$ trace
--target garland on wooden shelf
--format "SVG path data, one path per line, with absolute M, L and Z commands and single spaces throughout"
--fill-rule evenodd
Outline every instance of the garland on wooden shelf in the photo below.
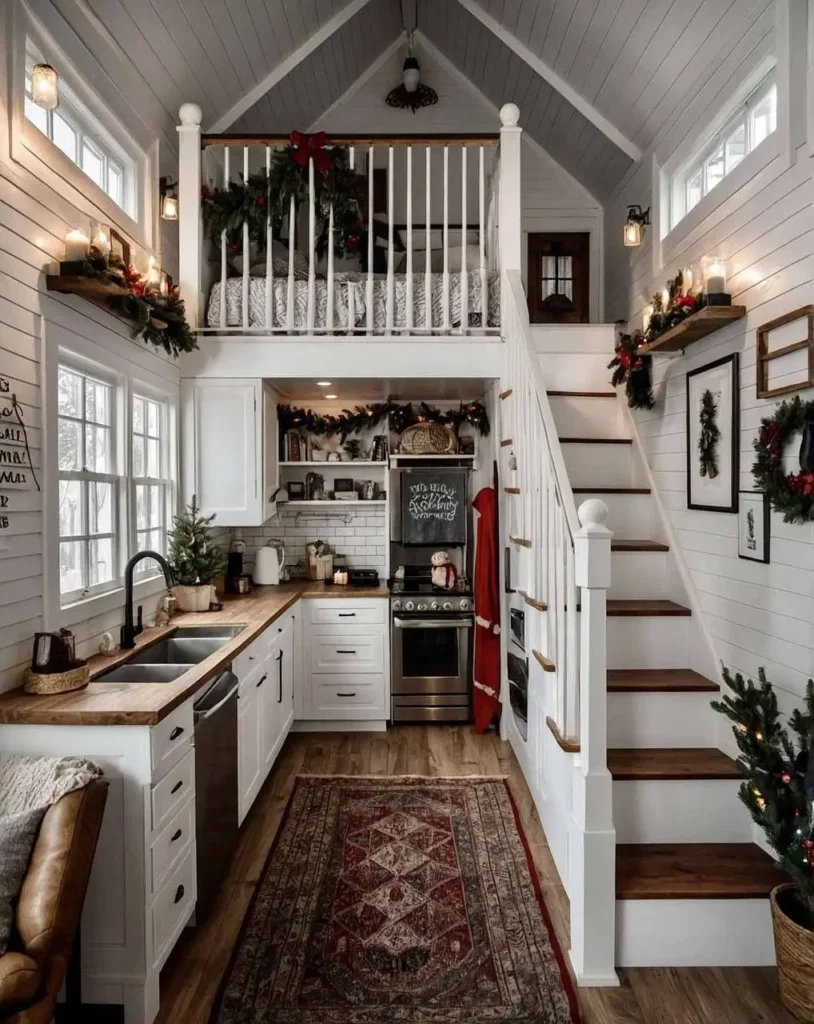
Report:
M 805 523 L 814 520 L 814 473 L 807 463 L 801 469 L 799 473 L 786 475 L 783 468 L 783 456 L 786 445 L 797 432 L 809 432 L 814 424 L 814 400 L 803 402 L 798 395 L 791 400 L 782 402 L 775 410 L 772 416 L 763 418 L 758 438 L 753 442 L 756 455 L 753 471 L 758 486 L 768 495 L 772 509 L 781 514 L 786 523 Z
M 716 421 L 717 409 L 713 393 L 709 388 L 702 393 L 700 416 L 700 434 L 698 442 L 698 449 L 700 461 L 700 476 L 715 479 L 719 473 L 717 448 L 721 433 Z
M 440 410 L 422 401 L 416 408 L 412 403 L 400 403 L 389 401 L 358 406 L 353 410 L 344 410 L 338 415 L 322 414 L 306 409 L 282 405 L 278 406 L 278 417 L 281 427 L 285 431 L 302 427 L 309 433 L 321 436 L 338 435 L 344 440 L 350 435 L 376 426 L 384 420 L 388 420 L 393 431 L 400 434 L 409 427 L 421 422 L 429 422 L 452 426 L 457 434 L 463 423 L 470 424 L 482 437 L 490 434 L 490 424 L 486 407 L 480 402 L 461 403 L 458 409 Z
M 658 337 L 698 311 L 705 304 L 703 296 L 694 294 L 684 287 L 684 275 L 680 269 L 676 276 L 666 282 L 667 301 L 665 301 L 663 293 L 656 293 L 652 300 L 652 312 L 640 343 L 651 343 Z
M 638 350 L 644 339 L 642 332 L 638 331 L 633 334 L 620 332 L 615 349 L 615 355 L 607 367 L 614 370 L 611 382 L 614 387 L 624 382 L 629 408 L 652 409 L 655 403 L 652 390 L 652 356 L 645 354 L 639 354 Z
M 251 175 L 243 181 L 234 181 L 224 188 L 202 187 L 203 220 L 206 233 L 215 244 L 220 245 L 224 231 L 228 247 L 234 255 L 242 252 L 244 223 L 248 225 L 250 240 L 265 249 L 269 223 L 274 237 L 280 234 L 283 223 L 289 215 L 292 196 L 297 207 L 309 201 L 309 162 L 314 161 L 314 197 L 316 221 L 316 251 L 321 257 L 329 250 L 330 212 L 333 206 L 333 242 L 335 255 L 340 258 L 366 249 L 366 234 L 362 218 L 362 207 L 367 179 L 351 170 L 346 147 L 326 147 L 326 134 L 307 135 L 294 131 L 291 135 L 290 145 L 274 151 L 269 168 Z

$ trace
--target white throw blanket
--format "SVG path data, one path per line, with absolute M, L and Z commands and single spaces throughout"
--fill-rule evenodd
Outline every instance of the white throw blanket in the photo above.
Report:
M 93 761 L 78 757 L 33 757 L 8 755 L 0 757 L 0 818 L 35 809 L 49 807 L 63 796 L 86 785 L 103 774 L 101 767 Z

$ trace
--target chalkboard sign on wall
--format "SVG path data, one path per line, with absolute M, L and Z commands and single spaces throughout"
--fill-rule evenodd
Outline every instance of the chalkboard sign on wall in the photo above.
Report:
M 468 474 L 463 471 L 437 470 L 415 470 L 402 475 L 401 487 L 402 543 L 410 545 L 462 545 L 466 543 L 466 533 L 468 490 Z

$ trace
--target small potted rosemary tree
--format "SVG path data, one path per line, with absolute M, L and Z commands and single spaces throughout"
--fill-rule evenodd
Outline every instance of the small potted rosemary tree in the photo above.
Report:
M 176 584 L 173 590 L 180 611 L 208 611 L 212 598 L 212 579 L 223 570 L 224 557 L 220 547 L 212 541 L 210 527 L 215 515 L 204 518 L 201 514 L 194 494 L 192 500 L 183 513 L 174 517 L 172 530 L 169 535 L 168 559 Z
M 782 724 L 775 693 L 761 667 L 758 686 L 738 673 L 734 677 L 724 668 L 724 679 L 732 692 L 711 705 L 734 722 L 733 730 L 740 752 L 738 764 L 744 779 L 738 795 L 764 833 L 780 868 L 792 881 L 777 886 L 770 895 L 780 995 L 788 1010 L 801 1020 L 814 1020 L 814 817 L 811 806 L 814 795 L 814 758 L 811 753 L 814 742 L 814 680 L 808 679 L 804 710 L 795 710 L 788 720 L 788 729 Z

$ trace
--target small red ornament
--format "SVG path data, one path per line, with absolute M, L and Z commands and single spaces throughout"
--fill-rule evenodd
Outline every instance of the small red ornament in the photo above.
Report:
M 267 204 L 267 199 L 265 195 L 259 195 L 256 200 L 256 205 L 260 208 L 265 208 Z

